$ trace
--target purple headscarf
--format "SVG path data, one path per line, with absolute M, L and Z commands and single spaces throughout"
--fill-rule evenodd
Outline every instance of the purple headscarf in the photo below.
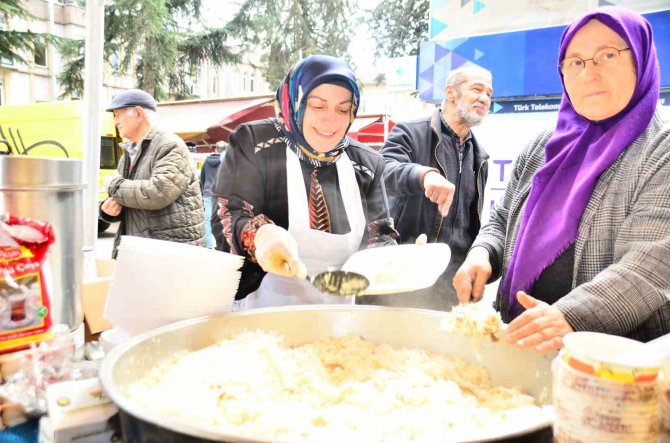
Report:
M 659 96 L 660 84 L 660 72 L 650 24 L 640 14 L 618 7 L 602 7 L 586 13 L 566 28 L 561 39 L 558 60 L 563 60 L 568 45 L 579 29 L 592 19 L 598 20 L 621 36 L 631 50 L 637 76 L 636 85 L 631 100 L 621 112 L 603 121 L 593 122 L 578 114 L 573 107 L 567 94 L 560 70 L 563 92 L 556 129 L 545 149 L 545 165 L 536 172 L 532 180 L 531 191 L 526 203 L 510 264 L 500 290 L 509 297 L 509 320 L 521 314 L 524 309 L 517 300 L 516 293 L 521 290 L 528 292 L 543 271 L 577 239 L 580 220 L 600 175 L 615 162 L 622 152 L 640 136 L 652 120 Z

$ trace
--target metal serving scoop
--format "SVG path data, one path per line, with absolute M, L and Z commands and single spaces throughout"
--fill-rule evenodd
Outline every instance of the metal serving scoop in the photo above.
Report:
M 369 287 L 370 282 L 364 275 L 352 272 L 344 271 L 328 271 L 317 274 L 314 278 L 307 276 L 307 278 L 319 291 L 340 296 L 356 296 Z

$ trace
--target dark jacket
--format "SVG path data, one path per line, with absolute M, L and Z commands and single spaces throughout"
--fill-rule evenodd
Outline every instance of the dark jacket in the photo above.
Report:
M 204 198 L 207 198 L 211 196 L 211 187 L 215 179 L 219 166 L 221 162 L 221 158 L 222 154 L 218 153 L 214 153 L 206 157 L 205 161 L 201 169 L 200 176 L 200 180 L 201 190 Z
M 265 274 L 250 255 L 244 241 L 250 225 L 264 216 L 279 226 L 288 228 L 288 202 L 286 164 L 286 143 L 271 119 L 240 125 L 231 135 L 225 159 L 218 171 L 216 180 L 211 190 L 213 196 L 218 199 L 217 219 L 213 218 L 212 228 L 219 249 L 246 257 L 237 298 L 241 298 L 257 288 Z M 345 150 L 352 163 L 359 188 L 367 225 L 360 247 L 362 249 L 379 245 L 396 244 L 397 233 L 394 229 L 389 213 L 383 178 L 384 161 L 379 153 L 354 140 Z M 350 230 L 339 187 L 336 164 L 321 167 L 318 173 L 331 217 L 333 233 L 342 234 Z M 314 168 L 307 162 L 301 162 L 307 192 L 310 174 Z
M 456 301 L 451 284 L 451 279 L 464 260 L 466 255 L 480 228 L 484 189 L 488 174 L 487 153 L 481 149 L 474 136 L 470 134 L 471 155 L 467 164 L 473 169 L 467 173 L 463 167 L 459 175 L 458 154 L 454 148 L 460 145 L 459 137 L 448 128 L 449 137 L 443 137 L 441 112 L 438 107 L 431 117 L 400 123 L 394 127 L 380 152 L 384 157 L 386 164 L 384 174 L 386 187 L 389 197 L 390 212 L 400 236 L 400 243 L 413 243 L 420 234 L 426 233 L 429 242 L 447 243 L 451 249 L 451 259 L 448 269 L 433 290 L 451 293 L 450 302 L 430 300 L 419 302 L 419 297 L 414 297 L 419 305 L 412 306 L 436 309 L 447 309 Z M 425 197 L 420 175 L 428 169 L 436 169 L 456 186 L 456 195 L 448 214 L 443 220 L 436 204 Z M 472 181 L 459 179 L 468 175 Z
M 183 141 L 174 134 L 154 128 L 143 138 L 141 150 L 131 170 L 127 153 L 121 157 L 118 169 L 120 176 L 113 179 L 109 186 L 109 195 L 124 207 L 118 217 L 111 217 L 100 210 L 100 218 L 107 222 L 121 222 L 114 243 L 113 255 L 115 259 L 121 234 L 192 244 L 204 247 L 204 209 L 198 180 L 189 160 L 189 153 Z
M 458 214 L 448 214 L 442 224 L 442 228 L 438 234 L 441 217 L 435 204 L 425 197 L 420 177 L 427 168 L 435 168 L 450 181 L 455 182 L 447 176 L 445 146 L 441 144 L 442 139 L 440 110 L 436 109 L 432 116 L 410 122 L 400 123 L 394 127 L 381 151 L 386 163 L 386 168 L 384 174 L 387 191 L 391 200 L 390 210 L 400 235 L 400 243 L 412 243 L 420 233 L 426 233 L 431 242 L 437 240 L 450 244 L 460 236 L 470 237 L 470 233 L 474 232 L 475 236 L 481 226 L 481 212 L 483 208 L 483 194 L 488 174 L 487 153 L 480 148 L 474 136 L 472 138 L 476 183 L 469 184 L 476 190 L 476 223 L 473 227 L 459 224 Z M 452 235 L 444 228 L 449 224 L 454 224 L 454 231 Z M 453 144 L 459 141 L 446 138 L 445 143 Z M 466 253 L 470 245 L 461 249 Z M 448 217 L 456 216 L 455 220 Z M 460 185 L 467 186 L 467 182 Z

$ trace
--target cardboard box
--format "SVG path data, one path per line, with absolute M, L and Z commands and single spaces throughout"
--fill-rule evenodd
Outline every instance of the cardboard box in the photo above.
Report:
M 82 304 L 85 320 L 87 327 L 91 334 L 96 334 L 113 327 L 102 315 L 104 308 L 110 283 L 111 283 L 113 271 L 116 263 L 114 260 L 96 260 L 96 261 L 96 268 L 97 274 L 96 278 L 84 282 L 82 294 Z
M 98 277 L 111 277 L 114 271 L 116 264 L 116 260 L 110 259 L 96 259 L 96 268 Z
M 49 414 L 48 418 L 44 416 L 40 421 L 40 442 L 49 443 L 110 443 L 119 440 L 114 423 L 114 418 L 118 410 L 105 394 L 97 378 L 56 383 L 47 388 L 46 396 Z
M 27 355 L 28 351 L 23 350 L 25 351 L 21 351 L 0 355 L 0 385 L 6 381 L 15 374 L 21 369 L 21 360 L 22 356 Z
M 22 406 L 16 403 L 11 403 L 5 398 L 0 396 L 0 434 L 1 434 L 3 429 L 21 424 L 27 421 L 29 417 L 25 412 Z M 19 351 L 0 355 L 0 384 L 4 383 L 21 370 L 22 363 L 21 360 L 30 351 Z M 0 435 L 0 441 L 3 441 Z

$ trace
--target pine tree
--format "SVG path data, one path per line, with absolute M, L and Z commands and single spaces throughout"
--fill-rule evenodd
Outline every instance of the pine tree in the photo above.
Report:
M 423 41 L 428 40 L 429 0 L 382 0 L 372 13 L 368 23 L 370 29 L 374 30 L 374 37 L 377 43 L 376 56 L 394 57 L 418 54 L 419 44 Z
M 261 64 L 265 79 L 270 85 L 278 86 L 292 65 L 303 57 L 312 54 L 323 54 L 346 58 L 354 24 L 351 19 L 353 6 L 353 0 L 246 0 L 241 7 L 236 23 L 238 32 L 242 39 L 251 45 L 255 45 L 262 51 Z
M 28 62 L 21 54 L 27 52 L 32 52 L 36 44 L 46 45 L 47 38 L 44 34 L 34 33 L 29 30 L 25 31 L 7 30 L 0 30 L 0 58 L 12 63 L 16 62 L 28 64 Z M 19 6 L 19 0 L 2 0 L 0 3 L 0 15 L 4 15 L 7 22 L 12 16 L 29 20 L 33 17 Z
M 153 95 L 158 101 L 169 97 L 182 98 L 190 96 L 189 87 L 201 63 L 207 61 L 216 66 L 240 61 L 239 50 L 227 45 L 231 32 L 237 23 L 212 30 L 201 25 L 201 0 L 116 0 L 105 5 L 104 53 L 107 61 L 113 56 L 119 57 L 118 72 L 127 72 L 131 68 L 136 78 L 137 86 Z M 65 95 L 82 92 L 83 86 L 82 69 L 83 63 L 83 40 L 63 45 L 63 53 L 66 60 L 66 65 L 59 79 Z

